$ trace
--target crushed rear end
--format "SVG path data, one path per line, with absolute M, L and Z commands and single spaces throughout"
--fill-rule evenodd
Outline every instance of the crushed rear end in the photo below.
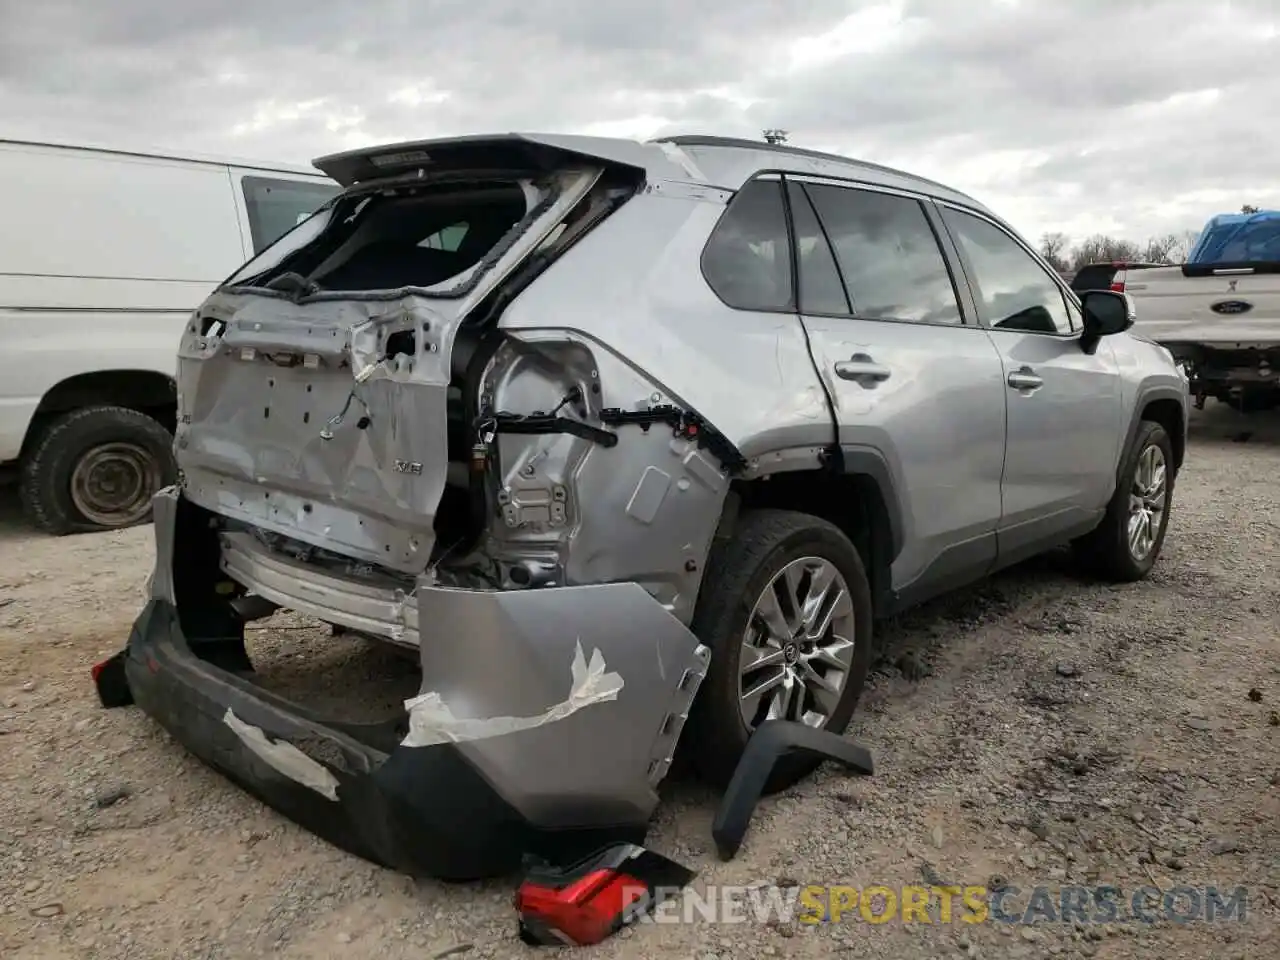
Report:
M 193 316 L 180 347 L 177 453 L 184 480 L 155 501 L 156 564 L 149 601 L 116 665 L 131 698 L 198 756 L 268 803 L 352 853 L 415 874 L 460 880 L 512 871 L 525 853 L 562 857 L 609 840 L 642 838 L 708 657 L 679 614 L 692 592 L 674 583 L 669 602 L 616 569 L 575 576 L 562 555 L 566 531 L 579 525 L 581 477 L 608 476 L 597 452 L 618 443 L 598 422 L 609 393 L 598 386 L 607 371 L 633 395 L 654 389 L 639 374 L 572 337 L 508 337 L 496 322 L 513 297 L 643 186 L 670 152 L 635 144 L 595 151 L 596 140 L 506 137 L 418 144 L 328 158 L 316 164 L 347 187 L 343 195 L 230 278 Z M 342 723 L 258 685 L 244 647 L 244 622 L 281 606 L 417 652 L 423 675 L 421 694 L 378 723 Z M 698 442 L 645 430 L 627 456 L 636 463 L 672 456 L 698 481 L 681 503 L 684 552 L 705 550 L 726 484 L 724 466 Z M 642 558 L 661 578 L 683 561 L 657 553 Z M 494 522 L 514 538 L 495 548 Z

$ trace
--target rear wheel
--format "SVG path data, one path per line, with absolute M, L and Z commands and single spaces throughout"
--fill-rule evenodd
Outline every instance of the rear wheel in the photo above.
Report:
M 733 538 L 712 551 L 693 622 L 694 633 L 712 650 L 710 664 L 694 707 L 684 741 L 687 758 L 705 779 L 721 787 L 728 782 L 754 728 L 766 718 L 788 719 L 838 733 L 844 732 L 859 700 L 871 659 L 871 596 L 863 564 L 855 547 L 835 525 L 800 512 L 762 510 L 743 515 Z M 821 761 L 790 756 L 779 763 L 766 789 L 777 791 L 808 775 Z
M 1146 578 L 1159 556 L 1167 530 L 1175 475 L 1172 445 L 1165 429 L 1157 422 L 1143 421 L 1119 473 L 1119 481 L 1104 518 L 1096 529 L 1072 545 L 1087 572 L 1114 582 L 1132 582 Z
M 93 406 L 66 413 L 46 426 L 22 462 L 20 492 L 25 513 L 40 530 L 56 535 L 133 526 L 150 518 L 152 496 L 177 477 L 170 433 L 160 423 L 139 411 L 113 406 Z

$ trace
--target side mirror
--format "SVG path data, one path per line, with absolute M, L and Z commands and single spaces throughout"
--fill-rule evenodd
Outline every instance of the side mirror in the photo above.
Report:
M 1083 315 L 1084 329 L 1081 342 L 1086 353 L 1093 354 L 1101 337 L 1117 334 L 1127 330 L 1133 325 L 1136 315 L 1133 302 L 1128 294 L 1109 290 L 1089 290 L 1080 294 Z

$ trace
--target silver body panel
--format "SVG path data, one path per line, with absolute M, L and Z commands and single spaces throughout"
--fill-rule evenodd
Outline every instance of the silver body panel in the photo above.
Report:
M 499 411 L 525 416 L 554 409 L 576 391 L 575 420 L 598 425 L 608 409 L 635 412 L 666 404 L 697 413 L 743 455 L 747 478 L 821 467 L 823 448 L 838 441 L 853 472 L 870 463 L 897 523 L 887 589 L 892 597 L 947 574 L 981 575 L 1005 560 L 1077 533 L 1101 517 L 1115 488 L 1117 464 L 1146 403 L 1163 397 L 1185 405 L 1186 381 L 1159 348 L 1121 333 L 1087 354 L 1078 338 L 993 330 L 978 322 L 963 276 L 957 288 L 966 322 L 937 325 L 731 309 L 713 292 L 702 273 L 700 256 L 735 191 L 754 176 L 780 171 L 961 207 L 1008 229 L 978 203 L 948 188 L 873 165 L 748 145 L 654 143 L 527 135 L 494 142 L 563 150 L 579 167 L 564 177 L 563 193 L 493 266 L 477 289 L 458 300 L 411 289 L 391 299 L 285 298 L 239 288 L 216 293 L 197 314 L 225 321 L 225 332 L 211 340 L 194 319 L 181 348 L 178 457 L 186 478 L 182 495 L 227 520 L 222 569 L 246 588 L 274 602 L 420 651 L 424 691 L 466 703 L 473 719 L 533 715 L 563 697 L 575 644 L 599 651 L 624 684 L 616 702 L 527 732 L 481 738 L 464 746 L 469 757 L 521 811 L 568 792 L 639 805 L 670 757 L 649 748 L 693 698 L 705 653 L 688 629 L 706 560 L 732 481 L 732 470 L 707 448 L 664 427 L 613 426 L 614 446 L 570 433 L 497 434 L 487 470 L 493 498 L 486 533 L 467 556 L 433 555 L 437 509 L 452 475 L 444 431 L 455 339 L 468 313 L 538 245 L 610 164 L 643 172 L 643 187 L 506 305 L 496 325 L 506 337 L 485 364 L 474 389 Z M 361 182 L 379 151 L 363 151 L 316 162 L 342 183 Z M 322 551 L 350 566 L 287 556 L 254 530 Z M 880 382 L 850 379 L 839 371 L 858 354 L 892 372 Z M 380 360 L 388 333 L 419 330 L 413 355 Z M 1013 387 L 1021 369 L 1032 366 L 1043 384 L 1029 393 Z M 430 156 L 435 144 L 386 147 L 387 155 Z M 591 769 L 552 758 L 585 754 L 601 762 Z M 354 390 L 359 404 L 333 424 Z M 1044 266 L 1078 312 L 1078 299 Z M 292 367 L 272 362 L 280 354 L 302 358 Z

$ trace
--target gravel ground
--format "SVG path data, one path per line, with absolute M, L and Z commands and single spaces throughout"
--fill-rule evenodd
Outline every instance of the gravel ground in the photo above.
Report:
M 938 884 L 1016 886 L 1111 883 L 1129 892 L 1142 885 L 1248 887 L 1247 921 L 1099 925 L 901 924 L 700 923 L 635 928 L 594 951 L 598 957 L 1030 957 L 1264 957 L 1280 899 L 1280 602 L 1280 415 L 1243 419 L 1223 408 L 1198 414 L 1163 559 L 1147 582 L 1118 589 L 1079 581 L 1061 556 L 1045 557 L 920 610 L 883 631 L 884 655 L 850 733 L 874 749 L 879 772 L 854 780 L 826 770 L 761 807 L 738 859 L 720 865 L 710 845 L 711 797 L 676 783 L 658 815 L 650 845 L 699 869 L 702 884 Z M 472 957 L 519 957 L 508 883 L 450 886 L 412 881 L 348 857 L 271 812 L 189 757 L 136 710 L 102 711 L 94 701 L 87 666 L 119 648 L 138 609 L 150 563 L 150 528 L 51 540 L 25 530 L 9 507 L 0 524 L 0 955 L 7 958 Z M 281 616 L 253 633 L 252 650 L 270 683 L 286 689 L 322 678 L 323 695 L 335 698 L 358 684 L 372 702 L 391 704 L 406 693 L 402 664 L 383 648 L 330 638 L 309 624 Z

